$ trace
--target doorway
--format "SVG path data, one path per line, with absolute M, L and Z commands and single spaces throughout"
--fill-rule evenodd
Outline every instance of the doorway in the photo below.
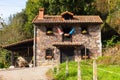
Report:
M 69 62 L 70 61 L 73 61 L 74 59 L 74 47 L 62 47 L 60 50 L 60 62 L 62 63 L 66 61 L 68 57 Z

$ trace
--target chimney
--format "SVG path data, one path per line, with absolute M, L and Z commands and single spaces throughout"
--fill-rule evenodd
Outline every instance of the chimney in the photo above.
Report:
M 39 11 L 38 19 L 43 19 L 44 17 L 44 8 L 40 8 Z

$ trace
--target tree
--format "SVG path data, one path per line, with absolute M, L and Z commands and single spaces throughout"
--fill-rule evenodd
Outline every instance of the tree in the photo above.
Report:
M 116 4 L 111 4 L 115 6 L 114 8 L 107 17 L 106 22 L 108 25 L 109 23 L 109 26 L 115 30 L 119 35 L 120 33 L 120 1 L 118 0 L 116 0 Z
M 25 28 L 24 28 L 26 33 L 28 37 L 33 37 L 33 31 L 32 20 L 33 20 L 35 16 L 38 12 L 40 6 L 39 5 L 40 0 L 28 0 L 28 2 L 26 4 L 25 13 L 27 17 L 26 23 L 25 24 Z
M 24 9 L 23 11 L 14 15 L 9 17 L 9 19 L 10 19 L 8 24 L 0 31 L 1 32 L 0 37 L 0 44 L 5 45 L 5 44 L 9 44 L 17 41 L 25 39 L 26 37 L 24 30 L 24 26 L 26 17 L 24 13 Z
M 101 19 L 102 17 L 103 23 L 103 24 L 101 28 L 102 30 L 102 40 L 111 39 L 112 37 L 112 36 L 120 34 L 119 30 L 120 32 L 119 25 L 119 18 L 120 14 L 119 16 L 120 12 L 119 14 L 120 10 L 119 12 L 120 6 L 120 0 L 96 0 L 95 4 L 96 6 L 97 14 L 100 15 Z

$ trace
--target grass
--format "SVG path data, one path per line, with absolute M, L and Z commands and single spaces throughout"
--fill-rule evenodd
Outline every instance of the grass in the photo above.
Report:
M 54 76 L 51 68 L 50 71 L 49 69 L 46 73 L 46 77 L 49 79 L 47 80 L 53 80 L 53 76 Z
M 120 71 L 119 73 L 120 70 L 120 66 L 116 65 L 109 65 L 107 66 L 103 65 L 99 65 L 98 68 L 98 80 L 120 80 Z M 69 74 L 66 78 L 65 73 L 66 69 L 65 71 L 66 68 L 65 67 L 66 64 L 65 63 L 61 64 L 60 65 L 60 69 L 58 75 L 55 70 L 54 75 L 55 80 L 77 80 L 77 62 L 69 62 Z M 92 65 L 88 64 L 87 65 L 88 61 L 87 63 L 83 61 L 81 63 L 81 70 L 82 80 L 92 80 L 93 79 L 92 76 L 93 73 L 92 70 L 93 72 Z

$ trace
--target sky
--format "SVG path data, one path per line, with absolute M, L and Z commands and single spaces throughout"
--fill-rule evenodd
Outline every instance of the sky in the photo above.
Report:
M 7 21 L 9 16 L 17 13 L 23 11 L 21 10 L 25 8 L 26 2 L 28 0 L 0 0 L 0 17 L 2 17 L 5 21 L 6 22 Z

